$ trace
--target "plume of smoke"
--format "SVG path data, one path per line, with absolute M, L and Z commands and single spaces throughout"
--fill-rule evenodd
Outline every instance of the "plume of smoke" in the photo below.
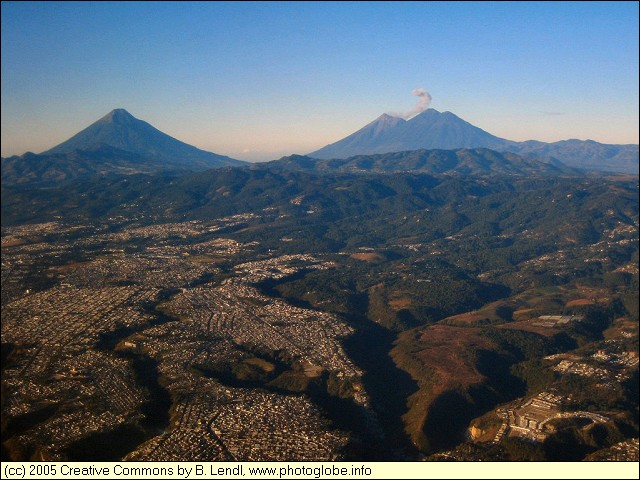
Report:
M 411 94 L 419 98 L 416 105 L 412 110 L 403 114 L 401 117 L 407 120 L 420 113 L 427 109 L 433 97 L 423 88 L 417 88 L 411 91 Z

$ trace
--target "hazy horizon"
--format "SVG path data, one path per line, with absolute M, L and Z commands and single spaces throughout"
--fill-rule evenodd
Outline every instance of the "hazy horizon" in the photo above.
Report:
M 550 142 L 574 138 L 616 144 L 638 144 L 638 4 L 633 2 L 507 3 L 313 3 L 82 2 L 19 2 L 2 4 L 2 157 L 45 151 L 62 142 L 116 108 L 122 108 L 169 135 L 202 149 L 248 161 L 266 161 L 293 153 L 307 153 L 344 138 L 384 113 L 402 116 L 421 106 L 449 111 L 496 136 L 516 141 L 531 140 Z

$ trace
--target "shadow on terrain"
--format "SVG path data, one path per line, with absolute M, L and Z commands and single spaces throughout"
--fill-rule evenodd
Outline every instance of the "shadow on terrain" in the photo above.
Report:
M 418 452 L 405 432 L 402 416 L 407 412 L 407 398 L 418 390 L 417 384 L 408 373 L 396 367 L 389 354 L 398 335 L 369 320 L 362 312 L 367 312 L 367 303 L 366 296 L 359 296 L 359 302 L 350 314 L 341 316 L 356 332 L 342 342 L 346 352 L 355 364 L 365 372 L 362 379 L 365 389 L 370 397 L 373 410 L 383 430 L 385 440 L 376 440 L 368 427 L 358 432 L 376 445 L 366 446 L 369 452 L 365 460 L 395 461 L 412 460 L 418 458 Z M 270 297 L 281 298 L 295 306 L 312 310 L 318 309 L 301 299 L 283 296 L 276 287 L 281 284 L 303 278 L 309 271 L 300 271 L 293 275 L 279 280 L 269 280 L 258 285 L 262 293 Z M 335 396 L 325 395 L 325 400 L 336 403 L 329 410 L 337 420 L 346 419 L 353 423 L 353 415 L 346 410 L 347 404 L 359 409 L 353 402 L 338 402 Z M 313 399 L 322 406 L 321 396 L 317 396 Z M 363 417 L 361 412 L 357 417 Z
M 465 439 L 466 430 L 471 420 L 495 408 L 498 404 L 511 401 L 526 394 L 526 384 L 520 379 L 511 374 L 510 367 L 519 360 L 510 355 L 502 355 L 489 350 L 480 350 L 477 352 L 476 369 L 487 379 L 481 384 L 475 384 L 467 387 L 465 391 L 449 390 L 438 396 L 431 404 L 422 430 L 428 441 L 429 450 L 435 451 L 453 448 Z

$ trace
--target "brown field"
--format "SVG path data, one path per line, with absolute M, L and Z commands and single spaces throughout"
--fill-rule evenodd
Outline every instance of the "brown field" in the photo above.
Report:
M 391 308 L 395 311 L 399 311 L 405 309 L 409 309 L 413 303 L 410 297 L 400 297 L 391 299 L 388 303 Z
M 587 299 L 577 299 L 569 301 L 566 304 L 567 307 L 580 306 L 588 305 L 592 305 L 595 303 L 591 300 Z
M 50 267 L 50 270 L 61 273 L 69 272 L 81 266 L 85 266 L 89 264 L 93 263 L 93 261 L 87 261 L 83 262 L 72 262 L 65 265 Z
M 305 363 L 301 366 L 303 366 L 303 371 L 306 377 L 312 378 L 316 378 L 322 375 L 323 370 L 322 367 L 309 363 Z
M 447 326 L 437 324 L 424 328 L 418 339 L 423 349 L 415 354 L 419 362 L 427 368 L 433 370 L 437 377 L 437 384 L 433 391 L 435 393 L 440 393 L 452 388 L 463 387 L 482 381 L 484 377 L 478 372 L 475 366 L 475 351 L 482 349 L 489 349 L 494 346 L 489 339 L 479 334 L 479 329 Z
M 188 261 L 197 264 L 222 263 L 224 263 L 227 259 L 224 257 L 217 257 L 213 255 L 207 255 L 204 254 L 200 255 L 194 255 L 187 257 Z
M 398 367 L 408 372 L 419 385 L 419 390 L 409 397 L 407 404 L 409 408 L 403 419 L 405 429 L 416 445 L 426 445 L 423 429 L 432 403 L 441 393 L 455 389 L 463 391 L 468 387 L 483 381 L 484 377 L 476 368 L 476 351 L 484 349 L 491 349 L 495 347 L 491 341 L 480 334 L 480 329 L 471 327 L 460 327 L 437 324 L 401 333 L 391 354 L 392 358 Z
M 23 239 L 15 237 L 6 237 L 1 239 L 0 243 L 0 247 L 3 248 L 22 245 L 26 243 L 27 243 L 27 241 Z
M 496 326 L 496 328 L 510 329 L 526 331 L 542 335 L 546 337 L 552 336 L 560 332 L 560 330 L 556 328 L 552 327 L 546 327 L 532 324 L 540 320 L 536 319 L 531 319 L 523 321 L 510 323 Z
M 266 373 L 270 373 L 275 370 L 275 366 L 271 363 L 262 359 L 256 357 L 248 358 L 243 361 L 244 363 L 255 366 L 259 368 Z
M 355 253 L 350 255 L 350 258 L 363 261 L 370 262 L 382 261 L 385 259 L 380 254 L 376 253 Z
M 487 318 L 487 315 L 482 315 L 475 311 L 470 311 L 472 312 L 467 312 L 449 317 L 447 319 L 455 322 L 472 324 L 485 318 Z
M 576 290 L 580 297 L 588 299 L 595 303 L 607 303 L 610 299 L 610 293 L 607 289 L 596 288 L 584 286 L 577 286 Z
M 479 322 L 487 319 L 493 323 L 500 323 L 506 321 L 505 319 L 500 317 L 496 312 L 499 308 L 507 306 L 513 309 L 518 307 L 519 303 L 514 302 L 515 297 L 511 298 L 506 300 L 501 300 L 484 305 L 482 308 L 475 310 L 466 312 L 448 317 L 445 319 L 447 324 L 452 325 L 459 325 L 464 327 L 469 326 L 473 326 Z

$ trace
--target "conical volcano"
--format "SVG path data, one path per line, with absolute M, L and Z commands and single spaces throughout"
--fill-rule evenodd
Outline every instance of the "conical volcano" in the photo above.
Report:
M 408 120 L 384 114 L 363 128 L 341 140 L 309 154 L 312 157 L 324 159 L 335 158 L 346 158 L 351 156 L 422 149 L 450 149 L 480 147 L 489 148 L 501 148 L 512 142 L 492 135 L 479 128 L 472 125 L 450 112 L 440 112 L 434 109 L 428 109 Z
M 115 109 L 66 141 L 40 154 L 26 153 L 22 155 L 2 159 L 2 184 L 23 183 L 54 183 L 81 178 L 102 177 L 117 174 L 155 173 L 167 171 L 198 171 L 229 166 L 243 166 L 245 162 L 202 150 L 178 140 L 160 131 L 148 123 L 136 118 L 124 109 Z
M 64 142 L 43 153 L 43 155 L 58 154 L 66 154 L 77 150 L 86 151 L 94 151 L 106 145 L 125 152 L 134 153 L 156 161 L 168 162 L 171 166 L 189 168 L 210 168 L 223 166 L 240 165 L 245 163 L 225 156 L 202 150 L 178 140 L 162 132 L 146 122 L 136 118 L 124 109 L 119 108 L 112 111 L 97 121 Z

